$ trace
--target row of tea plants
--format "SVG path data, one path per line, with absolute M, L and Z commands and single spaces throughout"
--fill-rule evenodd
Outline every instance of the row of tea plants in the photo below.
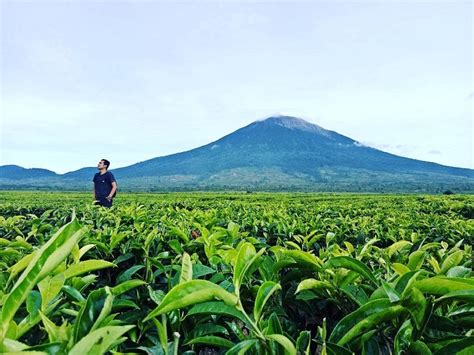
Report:
M 0 351 L 9 353 L 86 354 L 118 353 L 152 354 L 474 354 L 474 279 L 472 275 L 472 238 L 474 234 L 474 198 L 470 196 L 335 195 L 289 194 L 209 194 L 121 195 L 112 210 L 93 206 L 86 194 L 67 194 L 0 192 L 0 342 Z

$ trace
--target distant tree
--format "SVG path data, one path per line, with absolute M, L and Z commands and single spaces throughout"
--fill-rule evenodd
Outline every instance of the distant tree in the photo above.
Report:
M 443 195 L 452 195 L 455 193 L 453 191 L 449 190 L 445 190 L 443 193 Z

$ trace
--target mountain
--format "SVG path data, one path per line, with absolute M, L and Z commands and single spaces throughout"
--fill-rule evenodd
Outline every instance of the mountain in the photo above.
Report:
M 54 172 L 46 169 L 34 168 L 29 169 L 25 168 L 15 165 L 5 165 L 0 167 L 0 178 L 7 178 L 16 180 L 20 179 L 37 178 L 42 178 L 55 177 L 58 175 Z
M 137 190 L 228 190 L 306 190 L 329 191 L 418 191 L 433 192 L 448 189 L 459 191 L 474 191 L 474 170 L 447 166 L 398 156 L 365 146 L 350 138 L 295 117 L 278 116 L 254 122 L 216 141 L 189 151 L 152 159 L 125 167 L 113 170 L 122 189 Z M 56 184 L 68 186 L 90 186 L 90 180 L 96 168 L 85 168 L 53 178 Z M 0 179 L 0 189 L 6 180 L 21 185 L 21 181 L 9 175 L 7 179 Z M 34 183 L 29 179 L 28 184 Z

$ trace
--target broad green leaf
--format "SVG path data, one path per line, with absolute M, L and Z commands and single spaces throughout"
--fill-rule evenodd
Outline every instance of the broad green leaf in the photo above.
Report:
M 47 316 L 40 312 L 40 316 L 42 320 L 45 329 L 48 334 L 49 340 L 52 343 L 59 341 L 59 342 L 63 342 L 68 340 L 67 327 L 67 323 L 63 323 L 63 325 L 59 327 L 54 324 Z
M 236 296 L 226 291 L 221 287 L 205 280 L 192 280 L 176 286 L 171 289 L 166 295 L 159 306 L 152 311 L 144 320 L 144 322 L 160 314 L 166 313 L 176 309 L 182 308 L 199 303 L 218 299 L 224 301 L 227 305 L 232 306 L 236 305 L 238 301 Z
M 462 301 L 474 304 L 474 288 L 472 289 L 467 289 L 450 292 L 441 297 L 437 299 L 436 298 L 436 302 L 448 301 L 459 300 L 457 301 Z
M 438 276 L 417 281 L 414 283 L 414 287 L 418 288 L 421 292 L 426 293 L 437 295 L 444 295 L 456 291 L 466 290 L 470 290 L 474 289 L 474 284 L 467 279 L 455 278 L 450 278 Z
M 417 329 L 420 330 L 423 328 L 426 318 L 429 315 L 426 314 L 428 305 L 427 301 L 421 292 L 417 288 L 413 287 L 406 294 L 403 300 L 402 304 L 410 313 L 413 319 Z
M 408 347 L 412 339 L 413 327 L 410 319 L 408 319 L 402 324 L 400 328 L 399 328 L 394 340 L 394 346 L 395 354 L 402 354 L 404 350 Z
M 221 334 L 228 335 L 229 333 L 227 329 L 223 326 L 218 324 L 210 323 L 206 323 L 204 324 L 200 323 L 199 326 L 194 328 L 187 336 L 188 341 L 198 337 L 209 335 L 217 334 Z
M 446 272 L 447 277 L 454 277 L 465 278 L 470 276 L 472 271 L 471 269 L 463 266 L 455 266 L 451 268 Z
M 2 353 L 9 354 L 23 354 L 27 353 L 26 349 L 30 346 L 15 340 L 7 338 L 5 338 L 3 344 L 0 343 L 0 350 Z
M 105 268 L 111 267 L 115 267 L 116 265 L 110 262 L 102 260 L 86 260 L 70 266 L 64 271 L 64 275 L 66 279 L 76 276 L 81 275 L 88 272 Z
M 40 290 L 42 301 L 41 310 L 44 311 L 50 302 L 58 295 L 65 283 L 65 278 L 63 273 L 58 274 L 52 277 L 45 277 L 42 281 L 38 283 L 38 289 Z
M 212 336 L 208 335 L 210 336 L 204 336 L 195 338 L 188 342 L 187 345 L 197 344 L 201 344 L 210 345 L 223 348 L 232 348 L 235 344 L 228 340 L 224 338 L 217 336 Z
M 424 271 L 420 270 L 416 270 L 418 271 L 410 271 L 402 275 L 398 280 L 395 287 L 395 290 L 404 297 L 404 294 L 409 291 L 415 282 L 418 277 Z
M 300 267 L 305 268 L 316 271 L 320 271 L 323 264 L 319 258 L 312 254 L 308 252 L 297 250 L 283 250 L 283 255 L 289 257 L 295 261 Z
M 413 245 L 411 242 L 405 240 L 401 240 L 394 243 L 385 249 L 387 252 L 389 258 L 391 258 L 393 254 L 394 254 L 405 248 L 405 247 Z
M 286 354 L 292 355 L 296 355 L 297 354 L 296 349 L 293 343 L 285 336 L 281 334 L 269 334 L 271 335 L 266 335 L 266 338 L 274 341 L 280 344 L 284 349 Z
M 449 354 L 464 355 L 472 355 L 474 352 L 474 337 L 470 336 L 458 341 L 452 342 L 433 353 L 433 355 L 445 355 Z
M 381 323 L 391 320 L 395 318 L 401 314 L 406 313 L 406 309 L 400 305 L 394 305 L 376 313 L 372 313 L 372 314 L 366 317 L 356 324 L 345 333 L 343 337 L 337 341 L 337 345 L 344 345 L 378 326 Z M 344 320 L 347 316 L 341 320 L 336 327 Z M 370 304 L 368 303 L 366 306 Z M 358 312 L 359 310 L 355 311 Z
M 77 342 L 73 348 L 69 351 L 69 355 L 98 354 L 103 354 L 109 350 L 111 346 L 115 345 L 122 335 L 134 327 L 133 325 L 129 325 L 125 326 L 108 326 L 97 329 L 88 334 Z
M 322 281 L 314 279 L 307 279 L 302 281 L 298 284 L 297 289 L 294 294 L 296 294 L 304 290 L 317 290 L 324 289 L 331 290 L 333 289 L 332 285 L 328 282 L 326 281 Z
M 371 301 L 367 303 L 353 312 L 349 314 L 339 321 L 339 322 L 334 328 L 331 334 L 329 339 L 331 342 L 338 343 L 349 331 L 351 329 L 368 317 L 374 314 L 377 314 L 383 312 L 389 308 L 393 304 L 386 298 L 382 298 Z
M 28 266 L 23 272 L 9 293 L 3 304 L 1 313 L 0 336 L 0 343 L 2 343 L 10 322 L 18 309 L 24 301 L 34 286 L 46 276 L 68 256 L 72 248 L 82 238 L 87 229 L 81 227 L 75 218 L 72 221 L 59 230 L 35 253 Z
M 298 353 L 298 354 L 305 355 L 310 355 L 311 339 L 311 333 L 308 331 L 302 331 L 298 337 L 297 341 L 296 342 L 296 346 Z
M 235 264 L 233 279 L 236 294 L 239 295 L 240 286 L 247 272 L 250 268 L 257 258 L 261 256 L 265 250 L 261 249 L 257 254 L 255 248 L 251 243 L 246 242 L 242 244 L 238 252 Z
M 100 322 L 108 316 L 112 308 L 113 302 L 113 296 L 109 288 L 105 287 L 91 292 L 88 297 L 86 302 L 80 310 L 75 322 L 73 332 L 75 341 L 77 342 L 100 325 Z
M 117 283 L 121 283 L 128 280 L 137 272 L 145 267 L 144 265 L 134 265 L 125 271 L 120 274 L 117 279 Z
M 389 299 L 392 303 L 398 302 L 401 298 L 401 295 L 393 288 L 387 283 L 383 281 L 382 286 L 387 294 L 387 295 Z
M 11 280 L 15 277 L 28 266 L 35 256 L 35 253 L 38 251 L 33 251 L 33 252 L 25 256 L 7 270 L 11 273 L 10 274 L 8 281 L 8 285 L 9 284 Z
M 254 315 L 255 322 L 259 323 L 258 322 L 263 311 L 264 306 L 273 293 L 281 289 L 281 285 L 271 281 L 266 281 L 260 286 L 255 300 L 254 309 L 253 313 Z
M 418 340 L 411 343 L 408 349 L 408 353 L 410 354 L 417 355 L 431 355 L 432 353 L 428 346 L 423 342 L 419 340 Z
M 31 290 L 27 298 L 26 305 L 27 310 L 30 315 L 30 318 L 35 318 L 39 316 L 39 309 L 40 311 L 42 301 L 40 292 L 39 292 L 35 290 Z
M 113 295 L 117 296 L 126 292 L 132 289 L 140 286 L 146 284 L 146 282 L 142 280 L 128 280 L 118 285 L 113 287 L 110 289 Z
M 412 270 L 417 270 L 422 266 L 426 253 L 426 252 L 422 250 L 418 250 L 410 254 L 408 264 L 408 268 Z
M 267 324 L 268 322 L 267 328 L 265 334 L 282 334 L 283 332 L 281 324 L 277 314 L 273 312 L 268 319 Z
M 243 314 L 243 313 L 238 310 L 233 306 L 227 305 L 221 301 L 212 301 L 210 302 L 205 302 L 194 305 L 187 313 L 187 317 L 198 314 L 218 315 L 232 317 L 240 320 L 247 323 L 247 320 Z
M 192 280 L 193 274 L 193 269 L 191 259 L 188 253 L 184 253 L 182 257 L 181 273 L 180 276 L 179 284 L 183 284 L 185 282 Z
M 84 246 L 79 250 L 79 261 L 86 252 L 95 247 L 95 245 L 93 244 L 89 244 Z
M 259 339 L 249 339 L 241 342 L 237 344 L 230 349 L 224 354 L 228 355 L 243 355 L 249 350 L 253 348 L 259 343 Z
M 370 281 L 377 286 L 378 284 L 377 280 L 368 267 L 364 264 L 358 260 L 354 258 L 345 256 L 340 256 L 338 257 L 334 257 L 329 259 L 323 266 L 323 270 L 330 268 L 336 268 L 340 267 L 348 269 L 356 272 Z
M 455 252 L 446 257 L 441 266 L 440 274 L 445 274 L 447 271 L 453 267 L 457 266 L 462 261 L 464 253 L 459 250 Z
M 393 263 L 391 266 L 394 271 L 401 276 L 408 272 L 410 272 L 410 268 L 402 264 L 398 263 Z

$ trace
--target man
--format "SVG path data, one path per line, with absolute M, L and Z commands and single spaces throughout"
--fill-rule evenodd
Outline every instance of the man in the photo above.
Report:
M 97 167 L 99 172 L 95 174 L 93 179 L 94 185 L 93 193 L 94 199 L 96 203 L 104 207 L 109 208 L 112 206 L 112 200 L 115 196 L 117 188 L 117 184 L 115 178 L 112 173 L 108 171 L 110 164 L 109 160 L 103 159 L 99 161 Z

